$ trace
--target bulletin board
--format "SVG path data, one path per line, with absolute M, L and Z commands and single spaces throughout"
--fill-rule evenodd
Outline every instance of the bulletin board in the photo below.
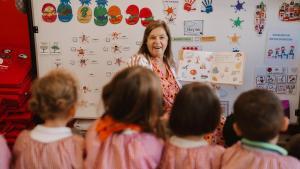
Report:
M 243 83 L 239 85 L 223 84 L 217 84 L 216 87 L 226 115 L 231 113 L 234 101 L 241 92 L 257 87 L 273 90 L 283 100 L 289 100 L 291 121 L 297 121 L 293 111 L 298 108 L 299 93 L 300 43 L 300 20 L 299 16 L 300 4 L 299 0 L 229 0 L 225 1 L 219 0 L 129 0 L 125 1 L 109 0 L 31 0 L 34 25 L 38 75 L 42 76 L 50 70 L 63 67 L 75 73 L 80 81 L 80 97 L 78 109 L 76 114 L 76 118 L 96 118 L 104 112 L 100 99 L 102 87 L 108 82 L 117 71 L 127 66 L 128 59 L 137 52 L 142 42 L 144 29 L 148 22 L 154 19 L 166 20 L 170 29 L 172 37 L 172 49 L 174 58 L 177 62 L 180 49 L 189 50 L 196 50 L 210 52 L 243 52 L 245 57 Z M 288 81 L 279 83 L 287 88 L 292 88 L 288 85 L 295 85 L 291 92 L 277 92 L 277 82 L 271 83 L 265 79 L 269 76 L 274 76 L 276 81 L 280 76 L 277 70 L 282 70 L 281 75 L 294 77 L 293 82 Z M 277 47 L 282 57 L 275 57 Z M 292 48 L 293 57 L 289 54 Z M 284 53 L 280 50 L 284 46 Z M 263 80 L 259 81 L 261 76 Z

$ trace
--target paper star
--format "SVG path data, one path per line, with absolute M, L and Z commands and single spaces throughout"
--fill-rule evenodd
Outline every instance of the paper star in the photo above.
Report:
M 231 43 L 238 43 L 238 42 L 240 38 L 240 36 L 237 36 L 235 32 L 234 35 L 230 36 L 227 37 L 230 39 Z
M 238 19 L 229 19 L 233 22 L 233 26 L 231 27 L 241 27 L 242 22 L 244 22 L 244 20 L 240 20 L 240 17 L 236 18 Z

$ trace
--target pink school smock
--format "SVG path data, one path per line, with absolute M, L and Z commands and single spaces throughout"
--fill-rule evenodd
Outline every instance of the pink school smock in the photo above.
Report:
M 92 124 L 87 133 L 86 138 L 86 146 L 87 156 L 85 162 L 85 167 L 88 169 L 156 169 L 160 161 L 161 156 L 163 148 L 163 142 L 158 138 L 152 134 L 148 133 L 140 132 L 136 132 L 132 130 L 126 130 L 122 132 L 118 133 L 114 133 L 107 138 L 103 141 L 100 140 L 98 132 L 96 129 L 98 124 L 100 120 L 98 119 Z

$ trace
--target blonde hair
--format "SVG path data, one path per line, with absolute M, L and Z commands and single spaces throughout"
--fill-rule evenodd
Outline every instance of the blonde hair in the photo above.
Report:
M 50 72 L 42 78 L 36 80 L 33 85 L 31 91 L 32 89 L 32 96 L 29 101 L 29 109 L 33 112 L 37 114 L 38 116 L 44 120 L 49 119 L 66 118 L 69 114 L 69 110 L 76 104 L 78 97 L 78 85 L 76 80 L 72 74 L 63 69 L 58 69 Z

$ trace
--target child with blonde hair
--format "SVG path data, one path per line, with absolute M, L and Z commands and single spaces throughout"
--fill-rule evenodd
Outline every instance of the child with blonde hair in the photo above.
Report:
M 6 142 L 5 138 L 1 135 L 0 136 L 0 168 L 3 169 L 9 169 L 11 157 L 11 154 Z
M 160 160 L 163 147 L 163 143 L 161 139 L 157 137 L 158 133 L 158 129 L 159 119 L 162 114 L 162 97 L 159 79 L 151 70 L 138 66 L 134 66 L 123 70 L 115 75 L 110 83 L 104 87 L 102 96 L 104 100 L 106 110 L 104 115 L 99 119 L 94 122 L 88 131 L 86 137 L 87 157 L 85 163 L 85 167 L 91 169 L 156 169 Z
M 70 128 L 65 125 L 74 117 L 78 95 L 78 87 L 77 82 L 72 75 L 64 70 L 54 70 L 45 76 L 37 80 L 32 87 L 32 96 L 29 102 L 29 108 L 46 122 L 36 126 L 32 131 L 25 130 L 21 132 L 17 139 L 13 149 L 13 154 L 14 158 L 13 167 L 16 169 L 36 169 L 49 168 L 78 169 L 83 168 L 83 160 L 84 140 L 79 136 L 73 135 Z
M 222 169 L 240 169 L 244 168 L 251 169 L 300 169 L 300 162 L 296 159 L 290 156 L 287 156 L 287 151 L 280 146 L 276 145 L 280 131 L 285 131 L 288 126 L 288 120 L 284 115 L 283 109 L 280 101 L 276 95 L 270 91 L 262 89 L 254 89 L 243 93 L 238 97 L 234 104 L 235 123 L 233 124 L 234 129 L 238 135 L 242 136 L 242 140 L 238 142 L 231 147 L 225 150 L 222 160 Z
M 171 113 L 170 112 L 169 126 L 174 135 L 167 142 L 159 168 L 162 169 L 204 169 L 219 169 L 221 156 L 224 150 L 224 148 L 218 145 L 212 145 L 207 142 L 204 137 L 205 135 L 214 131 L 220 122 L 221 114 L 221 108 L 219 100 L 210 86 L 199 82 L 195 82 L 184 86 L 181 89 L 176 97 Z

